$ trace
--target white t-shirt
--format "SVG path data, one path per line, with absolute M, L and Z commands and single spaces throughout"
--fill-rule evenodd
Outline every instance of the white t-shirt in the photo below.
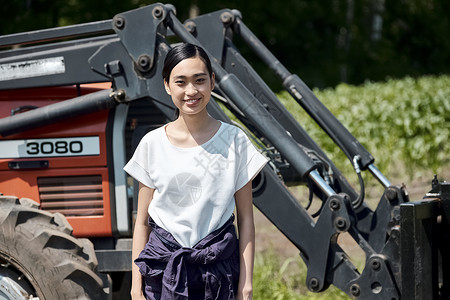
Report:
M 199 241 L 213 231 L 221 227 L 231 216 L 235 207 L 234 193 L 255 177 L 267 162 L 266 158 L 258 152 L 243 131 L 237 127 L 226 123 L 221 123 L 220 127 L 213 137 L 204 144 L 190 148 L 182 148 L 174 146 L 167 137 L 164 126 L 150 132 L 145 135 L 140 142 L 133 156 L 123 169 L 141 183 L 155 189 L 153 198 L 148 208 L 148 213 L 155 223 L 171 233 L 180 244 L 185 247 L 192 247 Z

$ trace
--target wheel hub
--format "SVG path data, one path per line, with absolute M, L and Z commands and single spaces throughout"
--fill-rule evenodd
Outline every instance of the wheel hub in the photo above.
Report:
M 0 300 L 39 300 L 39 297 L 34 297 L 33 288 L 29 284 L 24 278 L 25 276 L 19 273 L 14 269 L 10 263 L 2 263 L 0 266 Z

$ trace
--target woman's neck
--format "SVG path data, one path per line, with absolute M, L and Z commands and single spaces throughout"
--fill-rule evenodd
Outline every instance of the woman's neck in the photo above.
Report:
M 206 110 L 204 112 L 193 115 L 185 114 L 180 114 L 177 120 L 174 121 L 178 130 L 181 130 L 194 135 L 208 130 L 213 124 L 217 124 L 217 120 L 216 120 L 209 115 Z
M 191 147 L 205 143 L 216 133 L 220 126 L 220 122 L 213 118 L 206 112 L 204 115 L 200 114 L 190 115 L 182 114 L 173 122 L 171 126 L 166 127 L 166 133 L 169 139 L 174 145 L 182 147 Z

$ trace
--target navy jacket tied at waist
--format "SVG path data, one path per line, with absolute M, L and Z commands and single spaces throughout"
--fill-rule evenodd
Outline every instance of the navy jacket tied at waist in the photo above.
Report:
M 234 299 L 236 293 L 239 276 L 239 247 L 235 229 L 233 224 L 234 215 L 224 225 L 201 240 L 192 248 L 183 247 L 174 239 L 172 235 L 149 219 L 149 225 L 153 228 L 148 241 L 144 249 L 135 261 L 144 279 L 144 293 L 148 299 L 180 300 L 191 299 Z

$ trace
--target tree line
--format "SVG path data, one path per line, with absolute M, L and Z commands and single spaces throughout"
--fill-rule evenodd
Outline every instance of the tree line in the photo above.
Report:
M 182 22 L 188 18 L 225 8 L 240 10 L 245 23 L 290 71 L 297 74 L 310 86 L 323 88 L 336 85 L 342 82 L 353 84 L 360 84 L 367 80 L 377 81 L 409 75 L 414 77 L 426 74 L 450 74 L 450 39 L 448 35 L 450 28 L 450 0 L 398 0 L 394 1 L 378 0 L 323 0 L 319 1 L 297 0 L 270 1 L 250 0 L 173 0 L 169 2 L 176 7 L 178 17 Z M 2 18 L 0 18 L 0 34 L 4 34 L 110 19 L 118 13 L 155 2 L 146 0 L 104 0 L 100 1 L 84 0 L 8 0 L 2 4 Z M 255 67 L 274 87 L 278 86 L 270 76 L 268 70 L 243 49 L 243 54 L 250 61 L 256 63 Z

